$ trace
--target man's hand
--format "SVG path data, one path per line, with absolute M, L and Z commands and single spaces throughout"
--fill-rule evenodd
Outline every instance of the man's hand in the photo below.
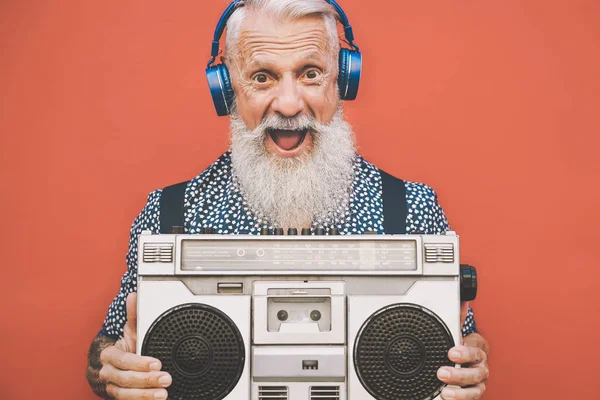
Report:
M 136 294 L 132 293 L 127 298 L 127 320 L 122 338 L 113 345 L 106 348 L 99 354 L 102 367 L 99 374 L 100 380 L 106 383 L 106 392 L 115 399 L 121 400 L 136 399 L 167 399 L 167 392 L 164 388 L 171 384 L 173 378 L 166 372 L 160 372 L 161 364 L 159 360 L 151 357 L 140 356 L 135 354 L 136 346 Z
M 443 382 L 449 385 L 461 386 L 461 388 L 455 388 L 447 387 L 442 390 L 442 398 L 448 400 L 473 400 L 481 398 L 486 389 L 485 382 L 489 376 L 487 361 L 488 343 L 480 334 L 474 333 L 463 338 L 463 345 L 454 347 L 449 352 L 449 359 L 457 364 L 461 364 L 462 368 L 443 367 L 438 370 L 438 378 Z

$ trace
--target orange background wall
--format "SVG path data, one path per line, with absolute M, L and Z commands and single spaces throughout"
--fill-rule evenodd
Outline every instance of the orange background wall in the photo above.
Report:
M 600 128 L 600 2 L 595 0 L 413 1 L 382 0 L 378 1 L 341 0 L 365 58 L 364 72 L 358 99 L 346 104 L 347 115 L 355 128 L 361 153 L 375 164 L 406 179 L 424 181 L 436 189 L 452 225 L 461 235 L 463 260 L 477 265 L 480 273 L 480 295 L 474 303 L 478 325 L 491 344 L 491 372 L 486 399 L 600 399 L 600 380 L 597 376 L 600 302 L 598 235 L 600 197 L 598 152 Z M 214 113 L 204 75 L 213 29 L 225 5 L 225 0 L 0 1 L 0 147 L 2 275 L 0 318 L 0 399 L 92 399 L 84 377 L 88 344 L 98 330 L 124 270 L 129 226 L 151 190 L 194 176 L 226 150 L 228 122 Z

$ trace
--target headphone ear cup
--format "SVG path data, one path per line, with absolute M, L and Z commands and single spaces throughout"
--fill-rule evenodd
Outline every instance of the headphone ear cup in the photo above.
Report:
M 227 68 L 224 64 L 219 64 L 206 69 L 206 74 L 210 91 L 216 111 L 219 116 L 225 116 L 230 114 L 231 107 L 233 103 L 234 96 L 230 78 Z
M 356 98 L 360 81 L 362 66 L 362 54 L 358 51 L 341 48 L 339 55 L 339 64 L 338 85 L 339 95 L 342 100 L 353 100 Z
M 338 90 L 340 99 L 344 100 L 345 94 L 345 89 L 346 91 L 348 77 L 347 73 L 348 55 L 348 49 L 342 48 L 339 53 L 339 62 L 338 85 Z

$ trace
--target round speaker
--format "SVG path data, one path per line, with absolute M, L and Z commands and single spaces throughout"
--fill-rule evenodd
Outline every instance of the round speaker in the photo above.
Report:
M 163 370 L 171 374 L 173 381 L 168 390 L 169 399 L 202 400 L 220 400 L 227 396 L 238 382 L 243 371 L 245 358 L 245 348 L 242 336 L 233 321 L 221 311 L 208 304 L 182 304 L 165 312 L 153 322 L 144 339 L 142 346 L 142 355 L 154 357 L 162 362 Z
M 440 318 L 428 309 L 418 305 L 403 303 L 388 306 L 377 311 L 365 321 L 358 333 L 354 349 L 354 366 L 359 379 L 365 389 L 377 400 L 427 400 L 435 398 L 445 386 L 437 377 L 437 370 L 443 366 L 455 366 L 447 357 L 449 349 L 454 346 L 454 341 L 448 328 Z

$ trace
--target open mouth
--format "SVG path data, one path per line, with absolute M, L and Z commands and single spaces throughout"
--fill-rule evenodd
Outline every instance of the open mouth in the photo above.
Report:
M 305 138 L 308 131 L 306 130 L 292 130 L 270 129 L 268 132 L 271 138 L 276 145 L 281 149 L 285 151 L 291 151 L 299 147 L 303 143 Z

